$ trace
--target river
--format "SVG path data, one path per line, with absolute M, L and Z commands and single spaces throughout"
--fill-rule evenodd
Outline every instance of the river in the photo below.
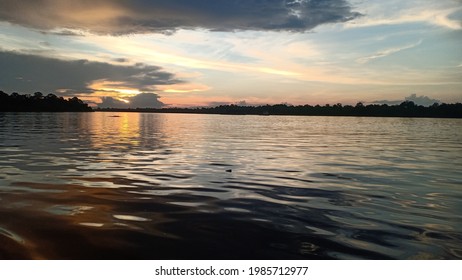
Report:
M 90 113 L 0 113 L 0 259 L 462 259 L 462 119 L 375 118 L 291 116 L 241 116 L 94 112 Z

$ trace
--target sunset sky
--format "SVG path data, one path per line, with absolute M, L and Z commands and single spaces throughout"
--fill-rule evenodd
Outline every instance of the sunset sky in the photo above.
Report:
M 395 103 L 408 99 L 424 104 L 436 101 L 449 103 L 462 102 L 462 0 L 349 0 L 136 0 L 132 1 L 116 0 L 0 0 L 0 90 L 7 92 L 31 93 L 38 91 L 67 97 L 76 96 L 95 105 L 114 107 L 204 106 L 234 103 L 259 104 L 273 103 L 310 104 L 373 102 Z

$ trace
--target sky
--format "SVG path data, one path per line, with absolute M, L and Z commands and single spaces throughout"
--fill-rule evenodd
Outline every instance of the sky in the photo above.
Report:
M 286 103 L 296 105 L 376 103 L 396 104 L 408 99 L 424 106 L 438 102 L 453 103 L 462 101 L 462 0 L 223 0 L 20 0 L 0 0 L 0 90 L 9 93 L 31 94 L 37 91 L 68 97 L 76 96 L 94 106 L 107 107 L 174 107 L 213 106 L 232 103 L 253 105 Z

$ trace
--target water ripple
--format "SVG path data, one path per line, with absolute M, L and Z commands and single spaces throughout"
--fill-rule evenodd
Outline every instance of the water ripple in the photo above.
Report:
M 61 259 L 321 259 L 462 259 L 461 190 L 461 132 L 453 129 L 462 125 L 460 120 L 301 117 L 274 117 L 141 114 L 120 113 L 115 117 L 105 113 L 79 114 L 26 114 L 0 114 L 0 258 Z

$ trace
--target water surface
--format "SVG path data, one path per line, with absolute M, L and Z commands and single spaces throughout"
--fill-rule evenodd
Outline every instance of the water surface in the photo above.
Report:
M 97 113 L 0 113 L 0 258 L 11 259 L 340 259 L 461 259 L 462 254 L 462 119 L 444 119 L 260 116 L 185 115 L 179 114 Z

